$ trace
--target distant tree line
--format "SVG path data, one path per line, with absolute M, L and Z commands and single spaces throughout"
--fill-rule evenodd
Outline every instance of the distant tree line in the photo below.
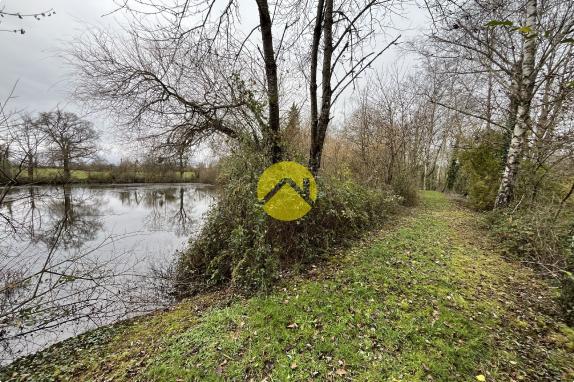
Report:
M 44 163 L 61 167 L 63 171 L 63 181 L 68 182 L 71 178 L 71 168 L 73 164 L 95 158 L 98 150 L 98 142 L 99 136 L 92 123 L 81 118 L 75 114 L 57 109 L 51 112 L 44 112 L 35 117 L 27 113 L 8 120 L 4 135 L 0 139 L 0 146 L 3 152 L 2 159 L 3 166 L 0 175 L 6 181 L 18 183 L 18 179 L 25 170 L 29 182 L 34 180 L 34 170 L 39 166 L 41 156 Z
M 33 183 L 67 183 L 79 180 L 72 175 L 73 170 L 87 170 L 85 182 L 149 182 L 200 181 L 211 183 L 216 181 L 215 165 L 198 164 L 193 166 L 190 164 L 192 143 L 184 140 L 157 144 L 142 144 L 137 153 L 130 155 L 126 149 L 125 156 L 118 164 L 110 163 L 101 157 L 100 135 L 95 129 L 92 123 L 75 114 L 58 109 L 52 112 L 43 112 L 35 116 L 25 113 L 11 116 L 6 122 L 4 132 L 0 138 L 0 179 L 4 184 Z

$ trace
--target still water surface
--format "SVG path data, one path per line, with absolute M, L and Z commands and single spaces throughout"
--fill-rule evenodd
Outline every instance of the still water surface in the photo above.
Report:
M 159 291 L 164 289 L 177 254 L 200 229 L 204 215 L 215 201 L 215 193 L 211 186 L 194 184 L 146 184 L 142 185 L 77 186 L 69 187 L 19 187 L 11 191 L 0 208 L 0 289 L 0 363 L 5 363 L 16 357 L 36 351 L 52 343 L 94 327 L 112 322 L 157 308 L 169 300 Z

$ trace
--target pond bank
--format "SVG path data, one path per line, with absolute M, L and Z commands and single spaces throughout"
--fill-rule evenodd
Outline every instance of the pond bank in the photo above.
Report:
M 152 381 L 240 380 L 344 380 L 378 381 L 385 380 L 489 381 L 502 380 L 550 381 L 570 380 L 574 375 L 574 331 L 560 322 L 551 288 L 527 268 L 502 258 L 480 227 L 481 215 L 461 208 L 440 193 L 428 192 L 423 195 L 422 206 L 396 224 L 345 251 L 328 263 L 311 268 L 307 274 L 286 280 L 271 293 L 246 299 L 235 298 L 224 291 L 202 295 L 184 302 L 172 309 L 100 329 L 57 345 L 43 352 L 19 361 L 0 371 L 1 381 L 49 380 L 92 381 L 117 380 Z
M 149 312 L 173 302 L 165 296 L 169 287 L 166 275 L 177 260 L 177 252 L 185 249 L 190 241 L 202 227 L 204 215 L 216 201 L 213 187 L 200 184 L 179 183 L 174 184 L 84 185 L 56 186 L 19 186 L 11 189 L 0 205 L 0 214 L 14 224 L 0 224 L 0 355 L 0 366 L 19 356 L 32 353 L 56 342 L 101 325 L 108 324 L 136 315 Z

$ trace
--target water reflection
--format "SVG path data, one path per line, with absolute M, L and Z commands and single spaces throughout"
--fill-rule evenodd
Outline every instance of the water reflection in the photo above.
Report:
M 78 197 L 73 199 L 71 188 L 70 186 L 63 186 L 60 197 L 56 196 L 47 201 L 46 213 L 50 216 L 46 217 L 47 227 L 37 237 L 49 247 L 53 247 L 57 242 L 63 250 L 80 249 L 87 243 L 94 240 L 97 236 L 98 232 L 102 230 L 103 225 L 98 212 L 98 207 L 104 204 L 101 196 L 96 194 L 89 198 Z M 35 203 L 34 190 L 31 188 L 30 208 L 33 212 L 35 209 Z M 32 239 L 35 236 L 32 228 Z M 40 225 L 42 219 L 40 215 Z
M 166 300 L 157 300 L 153 287 L 157 282 L 150 270 L 164 267 L 173 262 L 175 255 L 200 228 L 203 216 L 214 201 L 214 191 L 206 185 L 147 185 L 107 187 L 25 187 L 12 190 L 0 207 L 0 340 L 4 353 L 0 355 L 0 362 L 37 350 L 48 344 L 85 330 L 91 327 L 150 310 Z

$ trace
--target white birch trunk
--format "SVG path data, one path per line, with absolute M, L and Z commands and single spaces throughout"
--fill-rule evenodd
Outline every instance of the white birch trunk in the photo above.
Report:
M 537 22 L 537 0 L 528 0 L 527 5 L 527 12 L 526 25 L 530 30 L 525 35 L 525 41 L 523 47 L 522 72 L 522 76 L 519 87 L 519 102 L 517 114 L 517 121 L 514 127 L 513 133 L 500 185 L 495 204 L 495 208 L 506 207 L 512 199 L 518 169 L 518 165 L 524 144 L 524 136 L 530 125 L 530 108 L 532 97 L 532 92 L 535 76 L 534 69 L 534 65 L 536 50 L 536 44 L 535 29 Z

